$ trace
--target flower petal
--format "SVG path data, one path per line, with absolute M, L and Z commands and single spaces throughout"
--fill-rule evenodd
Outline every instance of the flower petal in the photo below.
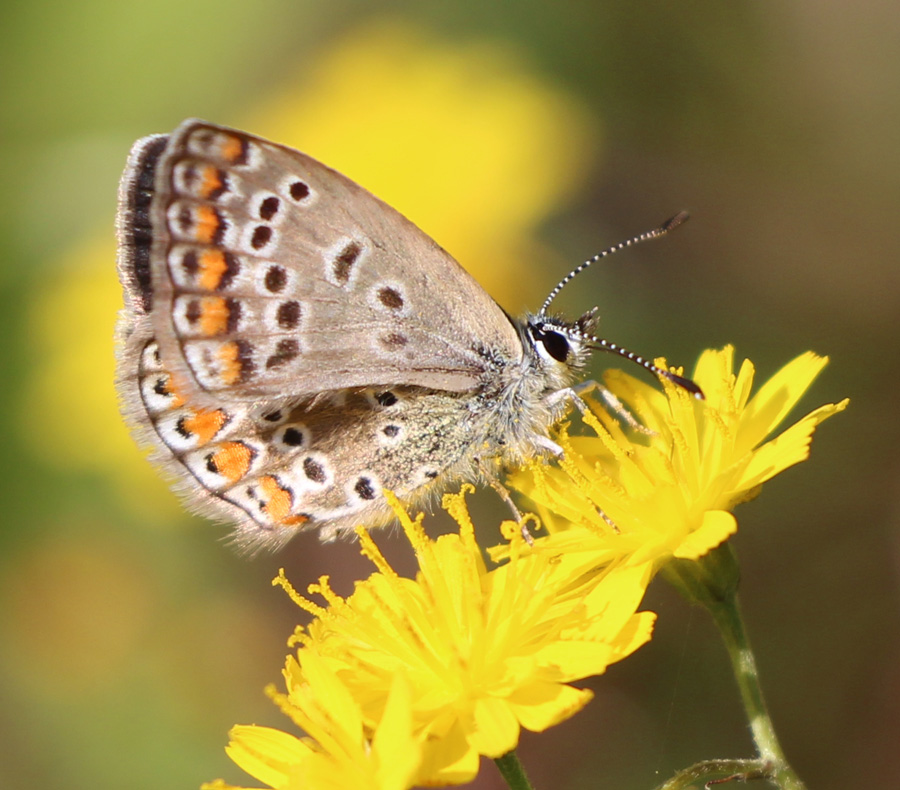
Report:
M 387 700 L 384 713 L 372 740 L 372 759 L 375 764 L 379 787 L 385 790 L 403 790 L 410 787 L 421 762 L 421 746 L 413 734 L 412 694 L 410 685 L 402 674 L 397 674 Z
M 512 711 L 509 702 L 488 696 L 475 701 L 473 712 L 474 731 L 469 734 L 470 742 L 479 753 L 492 758 L 500 757 L 515 748 L 518 742 L 519 723 Z
M 828 358 L 819 356 L 811 352 L 805 352 L 784 366 L 762 386 L 749 402 L 742 417 L 739 443 L 735 450 L 738 454 L 749 450 L 764 440 L 769 433 L 787 416 L 828 362 Z
M 737 520 L 732 514 L 726 511 L 708 511 L 704 514 L 700 527 L 687 535 L 674 552 L 675 558 L 696 559 L 722 543 L 737 531 Z
M 253 725 L 236 725 L 230 732 L 230 742 L 226 748 L 226 754 L 245 772 L 269 786 L 275 788 L 284 786 L 288 782 L 291 766 L 306 759 L 311 753 L 309 746 L 298 738 L 277 729 Z
M 848 398 L 836 404 L 827 404 L 815 410 L 808 415 L 757 450 L 734 487 L 739 492 L 750 490 L 760 485 L 791 466 L 806 460 L 809 456 L 812 435 L 820 423 L 845 409 L 849 403 Z
M 595 695 L 588 689 L 578 689 L 571 686 L 553 683 L 535 684 L 515 695 L 510 701 L 511 709 L 523 727 L 531 731 L 540 732 L 569 718 L 582 709 Z
M 429 738 L 423 745 L 423 757 L 416 785 L 437 786 L 463 784 L 471 781 L 477 776 L 480 764 L 479 753 L 471 744 L 467 734 L 459 723 L 455 722 L 449 731 L 442 732 L 440 737 Z

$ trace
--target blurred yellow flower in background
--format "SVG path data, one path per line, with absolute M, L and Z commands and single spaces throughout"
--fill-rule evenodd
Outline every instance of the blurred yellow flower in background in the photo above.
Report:
M 47 464 L 72 473 L 102 473 L 118 484 L 123 501 L 132 501 L 143 510 L 155 510 L 161 515 L 177 515 L 177 503 L 153 469 L 141 458 L 118 413 L 116 394 L 113 386 L 114 360 L 112 342 L 117 314 L 122 302 L 121 291 L 115 276 L 115 252 L 111 241 L 99 239 L 72 249 L 57 265 L 57 274 L 32 304 L 30 339 L 36 348 L 34 358 L 38 361 L 24 399 L 20 424 L 23 435 L 37 456 Z M 132 497 L 136 489 L 142 490 L 139 502 Z
M 571 96 L 532 72 L 508 46 L 489 41 L 452 44 L 409 23 L 387 22 L 359 28 L 322 56 L 313 75 L 289 97 L 272 96 L 249 116 L 250 129 L 303 150 L 352 178 L 411 219 L 470 270 L 496 299 L 508 294 L 522 281 L 528 281 L 536 258 L 535 228 L 552 212 L 571 198 L 592 173 L 599 146 L 597 124 Z M 518 290 L 514 297 L 529 296 L 527 290 Z

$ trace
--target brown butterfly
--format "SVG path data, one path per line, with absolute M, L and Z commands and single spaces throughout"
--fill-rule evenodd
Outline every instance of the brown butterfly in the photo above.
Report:
M 157 460 L 172 472 L 189 506 L 237 524 L 236 540 L 245 547 L 280 546 L 299 530 L 314 529 L 327 541 L 359 524 L 375 526 L 391 519 L 383 488 L 411 502 L 452 482 L 480 478 L 495 483 L 498 466 L 561 450 L 548 438 L 548 428 L 577 397 L 569 387 L 593 348 L 615 352 L 701 396 L 695 384 L 593 335 L 594 310 L 571 322 L 546 313 L 552 299 L 575 274 L 610 251 L 665 233 L 687 217 L 680 214 L 657 229 L 595 256 L 561 281 L 536 314 L 513 320 L 449 254 L 400 214 L 344 176 L 295 150 L 241 132 L 190 119 L 170 134 L 145 137 L 134 145 L 119 189 L 118 268 L 124 292 L 117 380 L 125 415 L 138 437 L 155 445 Z

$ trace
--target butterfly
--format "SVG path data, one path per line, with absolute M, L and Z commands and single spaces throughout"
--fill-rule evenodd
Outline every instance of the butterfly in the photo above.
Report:
M 402 215 L 346 177 L 298 151 L 243 132 L 190 119 L 169 134 L 149 136 L 134 144 L 121 181 L 117 224 L 119 273 L 125 305 L 119 319 L 117 381 L 123 413 L 138 439 L 155 447 L 155 459 L 170 472 L 189 507 L 236 524 L 235 540 L 248 550 L 281 546 L 300 530 L 315 530 L 327 542 L 359 525 L 378 526 L 392 519 L 383 489 L 412 504 L 456 481 L 482 479 L 495 483 L 498 469 L 540 455 L 561 453 L 547 431 L 577 397 L 570 386 L 594 349 L 612 350 L 701 397 L 696 385 L 594 335 L 594 309 L 572 321 L 547 313 L 551 300 L 575 274 L 616 247 L 582 264 L 556 287 L 537 313 L 512 319 L 450 255 Z M 665 233 L 686 218 L 680 214 L 661 227 L 617 247 Z

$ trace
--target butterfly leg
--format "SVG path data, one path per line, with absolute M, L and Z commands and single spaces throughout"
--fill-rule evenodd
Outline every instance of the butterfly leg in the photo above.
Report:
M 548 402 L 551 407 L 564 399 L 569 399 L 583 415 L 590 411 L 588 406 L 583 399 L 582 395 L 597 390 L 605 403 L 631 427 L 641 433 L 650 434 L 654 433 L 638 422 L 615 395 L 605 387 L 594 380 L 588 380 L 576 386 L 559 390 L 548 397 Z M 619 533 L 619 528 L 609 515 L 598 505 L 594 503 L 594 508 L 597 513 L 614 532 Z M 540 444 L 548 449 L 557 457 L 561 457 L 564 453 L 560 446 L 548 438 L 542 437 Z
M 537 445 L 538 445 L 556 458 L 561 458 L 564 454 L 563 448 L 558 444 L 546 436 L 538 435 L 535 439 Z
M 514 519 L 520 526 L 522 536 L 526 543 L 530 546 L 534 545 L 534 540 L 525 522 L 521 513 L 513 500 L 509 491 L 497 478 L 493 471 L 485 466 L 479 458 L 477 464 L 481 472 L 487 482 L 495 491 L 510 509 L 513 515 Z M 561 448 L 558 448 L 561 454 Z
M 610 410 L 626 423 L 629 427 L 638 432 L 647 435 L 654 435 L 653 431 L 640 423 L 613 392 L 595 380 L 587 380 L 571 388 L 559 391 L 564 397 L 568 396 L 583 414 L 589 411 L 587 404 L 583 400 L 582 396 L 595 391 Z

